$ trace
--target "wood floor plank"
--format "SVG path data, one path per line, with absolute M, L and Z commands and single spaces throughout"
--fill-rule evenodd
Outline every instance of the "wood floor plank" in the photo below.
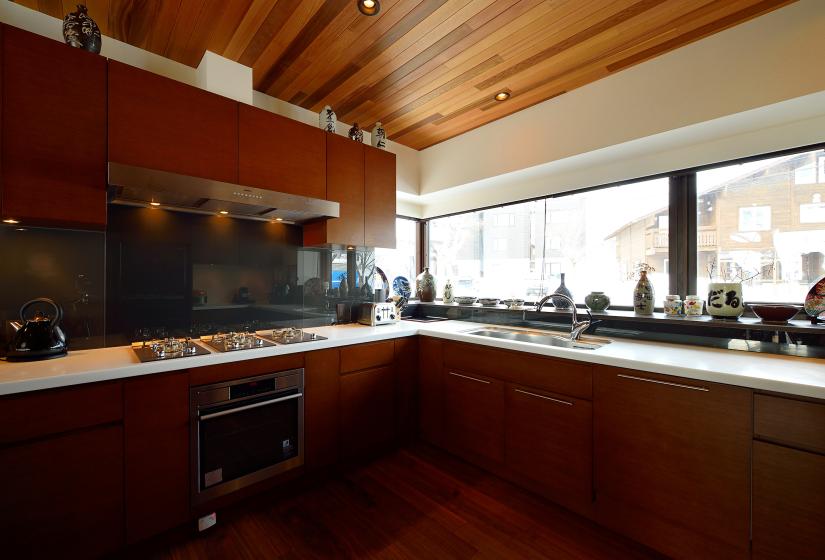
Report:
M 650 560 L 660 556 L 581 517 L 431 447 L 415 445 L 360 467 L 351 469 L 301 491 L 276 490 L 218 513 L 219 525 L 203 534 L 152 542 L 127 550 L 127 557 L 176 560 L 205 559 L 394 559 L 402 560 L 423 559 L 456 560 L 493 558 L 575 560 L 591 559 Z

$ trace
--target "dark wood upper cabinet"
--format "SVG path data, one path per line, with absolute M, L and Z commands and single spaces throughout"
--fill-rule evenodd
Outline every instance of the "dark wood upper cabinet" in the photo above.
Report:
M 25 224 L 67 226 L 102 229 L 106 222 L 106 88 L 107 63 L 104 58 L 10 26 L 2 26 L 2 166 L 2 217 L 16 219 Z
M 114 61 L 109 61 L 109 124 L 108 131 L 109 159 L 115 162 L 229 182 L 238 182 L 238 103 L 230 99 L 136 68 Z
M 126 381 L 124 385 L 124 424 L 126 523 L 126 541 L 131 544 L 185 523 L 189 514 L 189 379 L 187 371 L 164 374 L 148 375 Z
M 674 558 L 749 558 L 749 479 L 752 430 L 752 395 L 750 390 L 724 385 L 615 368 L 597 367 L 594 382 L 594 414 L 596 517 L 598 521 Z
M 239 183 L 282 192 L 322 199 L 326 198 L 326 144 L 325 131 L 245 104 L 239 104 Z
M 326 133 L 326 199 L 338 202 L 340 206 L 340 217 L 304 224 L 304 245 L 310 246 L 327 245 L 337 245 L 361 247 L 365 245 L 365 237 L 364 220 L 365 216 L 364 165 L 364 145 L 342 136 Z
M 392 153 L 368 146 L 364 148 L 365 164 L 365 245 L 369 247 L 396 248 L 396 156 Z

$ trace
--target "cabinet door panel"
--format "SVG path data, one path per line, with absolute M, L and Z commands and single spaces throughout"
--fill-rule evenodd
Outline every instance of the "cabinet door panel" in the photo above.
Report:
M 386 447 L 392 442 L 394 435 L 394 373 L 392 367 L 383 367 L 341 375 L 340 380 L 341 416 L 341 446 L 342 456 L 349 461 L 372 455 Z
M 340 390 L 339 373 L 339 350 L 335 348 L 306 353 L 305 358 L 305 396 L 304 400 L 305 418 L 305 458 L 306 466 L 311 469 L 331 466 L 337 462 L 339 449 Z
M 614 368 L 598 367 L 594 400 L 597 514 L 601 521 L 673 557 L 747 557 L 749 530 L 749 468 L 752 431 L 752 399 L 750 391 L 729 386 Z
M 185 523 L 188 517 L 189 507 L 189 387 L 188 371 L 142 377 L 127 381 L 124 387 L 125 401 L 126 517 L 126 535 L 128 543 L 133 543 Z
M 472 373 L 445 369 L 444 376 L 444 416 L 445 446 L 449 450 L 485 467 L 490 463 L 501 465 L 504 461 L 504 384 L 496 380 L 482 377 Z
M 396 159 L 395 154 L 370 147 L 365 147 L 365 245 L 371 247 L 396 248 L 396 230 L 395 226 L 396 210 Z
M 589 402 L 519 386 L 507 386 L 506 450 L 506 467 L 518 480 L 525 479 L 525 483 L 551 499 L 581 513 L 588 512 L 592 498 L 592 406 Z
M 395 359 L 394 363 L 396 371 L 396 432 L 401 442 L 408 442 L 414 440 L 417 432 L 417 427 L 416 423 L 418 402 L 417 403 L 418 355 L 418 337 L 406 337 L 394 340 Z
M 109 159 L 115 162 L 229 182 L 237 182 L 238 160 L 238 106 L 237 102 L 161 76 L 114 61 L 109 61 Z
M 322 199 L 326 197 L 326 146 L 325 131 L 248 105 L 239 104 L 239 183 L 282 192 Z
M 3 26 L 3 81 L 2 217 L 17 219 L 24 223 L 102 228 L 106 222 L 106 59 L 40 36 L 8 26 Z
M 123 542 L 123 430 L 119 425 L 83 431 L 0 450 L 0 468 L 3 484 L 0 494 L 0 524 L 3 536 L 3 549 L 8 558 L 34 557 L 41 558 L 93 558 L 115 551 Z
M 756 441 L 753 448 L 753 558 L 760 560 L 793 558 L 799 560 L 813 560 L 825 557 L 825 456 L 796 450 Z
M 444 394 L 443 371 L 443 342 L 439 339 L 424 336 L 419 338 L 418 359 L 418 423 L 419 437 L 430 444 L 444 446 L 443 437 L 443 400 Z

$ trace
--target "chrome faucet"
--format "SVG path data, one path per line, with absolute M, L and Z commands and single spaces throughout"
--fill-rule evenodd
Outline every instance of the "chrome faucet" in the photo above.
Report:
M 591 326 L 593 319 L 590 311 L 586 309 L 588 319 L 581 321 L 578 320 L 578 315 L 576 305 L 572 298 L 564 294 L 556 292 L 545 296 L 535 304 L 535 311 L 539 313 L 550 298 L 559 298 L 567 301 L 571 304 L 572 319 L 570 339 L 574 341 L 578 341 L 583 333 Z

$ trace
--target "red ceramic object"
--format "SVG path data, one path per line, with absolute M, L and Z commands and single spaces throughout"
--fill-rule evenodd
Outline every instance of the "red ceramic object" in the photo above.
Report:
M 750 306 L 755 315 L 761 319 L 763 323 L 772 323 L 783 324 L 794 317 L 802 308 L 801 306 L 788 305 L 782 304 L 751 304 Z

